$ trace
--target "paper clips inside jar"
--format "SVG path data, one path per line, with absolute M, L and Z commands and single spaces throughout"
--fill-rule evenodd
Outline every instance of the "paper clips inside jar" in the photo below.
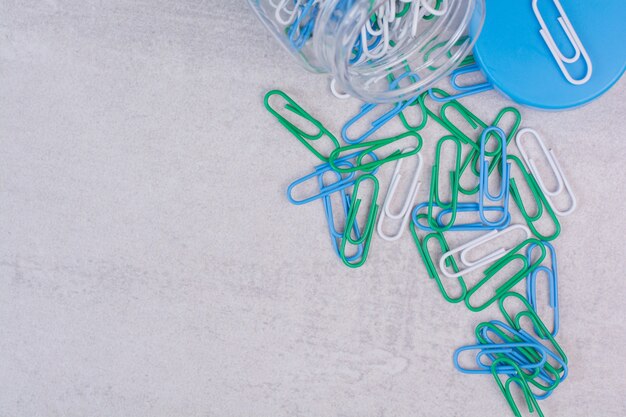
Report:
M 470 52 L 481 29 L 484 19 L 484 0 L 248 0 L 261 19 L 288 50 L 308 69 L 315 72 L 332 74 L 335 88 L 367 102 L 399 102 L 409 99 L 426 90 L 435 82 L 463 63 Z

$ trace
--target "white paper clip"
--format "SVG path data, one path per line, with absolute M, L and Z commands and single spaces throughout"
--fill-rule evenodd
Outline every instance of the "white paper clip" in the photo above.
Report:
M 303 0 L 296 0 L 295 4 L 291 10 L 287 7 L 289 0 L 281 0 L 277 3 L 275 3 L 270 0 L 270 5 L 276 8 L 275 13 L 275 18 L 280 24 L 284 25 L 288 25 L 292 24 L 295 20 L 297 15 L 300 10 L 300 6 Z
M 557 46 L 540 12 L 537 4 L 539 0 L 533 0 L 532 6 L 537 20 L 541 26 L 540 33 L 567 81 L 575 85 L 581 85 L 586 83 L 592 75 L 593 66 L 591 60 L 565 12 L 559 0 L 552 0 L 560 15 L 557 19 L 574 50 L 574 55 L 570 57 L 566 57 Z M 585 62 L 587 71 L 584 77 L 580 79 L 573 78 L 564 64 L 571 64 L 579 60 L 581 55 Z
M 421 0 L 421 5 L 428 13 L 433 15 L 436 16 L 441 16 L 445 14 L 447 12 L 448 8 L 448 1 L 446 0 L 442 0 L 440 9 L 438 11 L 433 5 L 429 4 L 435 2 L 435 0 Z
M 419 177 L 423 163 L 421 154 L 417 154 L 417 165 L 414 171 L 412 181 L 408 193 L 401 210 L 397 213 L 393 213 L 390 208 L 391 201 L 392 201 L 401 178 L 400 169 L 404 159 L 398 159 L 392 177 L 383 205 L 377 225 L 377 232 L 380 237 L 387 241 L 395 241 L 401 237 L 410 220 L 414 201 L 420 187 Z M 383 229 L 383 225 L 385 217 L 394 220 L 403 219 L 397 232 L 392 235 L 386 234 Z M 413 149 L 411 148 L 404 148 L 402 152 Z
M 330 88 L 331 92 L 336 98 L 341 99 L 347 99 L 351 97 L 350 94 L 343 92 L 338 91 L 336 85 L 336 79 L 332 78 L 330 82 Z
M 472 261 L 467 259 L 467 253 L 471 250 L 476 248 L 483 244 L 515 230 L 522 230 L 525 235 L 524 239 L 531 238 L 531 233 L 528 227 L 520 224 L 514 224 L 504 229 L 494 230 L 460 246 L 442 254 L 439 263 L 440 268 L 443 274 L 450 278 L 456 278 L 496 261 L 504 256 L 517 245 L 513 245 L 510 249 L 502 247 L 487 255 L 478 260 Z M 468 268 L 461 269 L 457 272 L 451 272 L 446 266 L 446 259 L 453 256 L 459 252 L 461 262 Z
M 534 177 L 539 187 L 546 197 L 546 199 L 556 214 L 562 216 L 570 215 L 577 207 L 577 201 L 568 181 L 563 172 L 558 162 L 552 149 L 547 149 L 540 136 L 534 129 L 528 128 L 523 128 L 517 134 L 515 140 L 521 155 L 526 164 L 529 168 L 530 172 Z M 556 189 L 550 190 L 545 184 L 533 159 L 529 157 L 522 143 L 522 136 L 527 133 L 532 135 L 539 145 L 550 167 L 557 182 Z M 559 210 L 552 199 L 562 193 L 564 188 L 567 193 L 571 202 L 569 207 L 563 210 Z
M 385 19 L 380 19 L 381 28 L 377 31 L 373 32 L 368 29 L 368 23 L 361 30 L 361 40 L 362 54 L 369 59 L 375 60 L 384 56 L 387 52 L 390 45 L 389 22 Z M 376 36 L 382 36 L 382 40 L 371 50 L 369 48 L 367 36 L 368 33 L 372 34 L 376 32 Z

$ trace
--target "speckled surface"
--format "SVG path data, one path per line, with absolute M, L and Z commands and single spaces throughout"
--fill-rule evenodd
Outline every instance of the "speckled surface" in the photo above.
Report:
M 347 270 L 331 253 L 321 204 L 293 207 L 283 196 L 288 183 L 311 169 L 316 162 L 261 106 L 265 90 L 282 87 L 335 132 L 359 105 L 355 102 L 339 103 L 327 91 L 327 78 L 304 73 L 275 43 L 242 2 L 219 2 L 204 0 L 146 1 L 3 0 L 0 4 L 0 377 L 0 416 L 466 416 L 497 417 L 511 415 L 491 377 L 460 375 L 450 364 L 454 348 L 472 342 L 473 328 L 481 319 L 498 317 L 493 308 L 478 315 L 444 302 L 428 278 L 408 234 L 393 244 L 375 238 L 367 265 L 358 270 Z M 625 247 L 624 166 L 626 155 L 625 80 L 600 100 L 583 108 L 565 113 L 543 113 L 523 108 L 523 125 L 535 127 L 555 150 L 579 198 L 579 211 L 563 220 L 563 235 L 558 241 L 561 313 L 559 340 L 570 359 L 570 376 L 542 406 L 545 416 L 626 416 L 626 409 Z M 509 102 L 492 91 L 466 102 L 481 117 L 491 117 Z M 437 133 L 425 134 L 425 159 L 429 165 Z

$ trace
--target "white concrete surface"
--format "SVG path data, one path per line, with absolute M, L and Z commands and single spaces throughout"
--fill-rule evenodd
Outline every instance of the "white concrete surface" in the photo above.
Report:
M 376 237 L 368 263 L 360 270 L 348 270 L 332 255 L 320 204 L 292 207 L 283 196 L 287 183 L 310 170 L 316 162 L 263 108 L 262 97 L 269 88 L 282 88 L 336 132 L 359 104 L 337 102 L 327 91 L 327 78 L 305 73 L 279 48 L 242 2 L 182 1 L 6 0 L 0 1 L 0 416 L 472 416 L 492 417 L 512 415 L 490 376 L 461 376 L 450 364 L 454 348 L 473 341 L 473 328 L 481 319 L 498 317 L 496 310 L 474 315 L 461 306 L 445 304 L 427 276 L 409 236 L 389 245 Z M 523 108 L 523 125 L 537 128 L 556 151 L 579 197 L 579 211 L 563 220 L 563 234 L 556 242 L 560 264 L 561 330 L 558 339 L 570 358 L 570 376 L 542 406 L 545 416 L 626 416 L 625 234 L 626 84 L 623 80 L 599 101 L 574 111 L 548 114 Z M 492 92 L 466 102 L 468 106 L 487 119 L 510 102 Z M 430 161 L 437 134 L 425 135 L 425 161 Z

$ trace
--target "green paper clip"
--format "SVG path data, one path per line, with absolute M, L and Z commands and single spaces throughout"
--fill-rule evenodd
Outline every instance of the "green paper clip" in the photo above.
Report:
M 510 289 L 523 279 L 536 268 L 540 265 L 547 253 L 545 247 L 542 242 L 535 238 L 531 238 L 523 241 L 495 263 L 485 270 L 485 275 L 477 284 L 468 291 L 465 303 L 468 309 L 475 312 L 482 311 L 505 294 Z M 478 306 L 471 306 L 471 297 L 498 272 L 515 260 L 521 260 L 524 266 L 503 284 L 499 286 L 492 297 Z M 536 244 L 541 251 L 539 257 L 530 264 L 525 252 L 523 254 L 517 253 L 526 246 Z
M 363 171 L 370 172 L 382 165 L 389 162 L 414 155 L 420 151 L 423 142 L 421 136 L 415 132 L 405 132 L 405 133 L 395 136 L 389 138 L 355 144 L 337 148 L 330 153 L 328 161 L 333 170 L 342 173 L 348 173 L 358 171 Z M 377 155 L 378 159 L 364 164 L 361 162 L 366 156 L 387 146 L 406 138 L 407 137 L 414 137 L 417 145 L 406 152 L 402 152 L 407 149 L 397 149 L 384 158 Z M 354 165 L 338 164 L 335 162 L 341 158 L 342 153 L 352 153 L 358 149 L 363 149 L 357 157 Z
M 495 359 L 491 365 L 491 372 L 507 402 L 516 417 L 522 417 L 520 410 L 515 401 L 510 389 L 510 385 L 513 383 L 517 384 L 522 390 L 528 411 L 533 415 L 536 410 L 538 417 L 543 417 L 544 416 L 524 376 L 524 374 L 516 362 L 508 358 L 502 357 Z M 509 376 L 504 384 L 503 384 L 497 371 L 499 365 L 504 365 L 515 369 L 516 376 Z
M 513 155 L 508 155 L 507 160 L 517 164 L 523 175 L 524 179 L 527 183 L 533 195 L 537 209 L 537 214 L 533 216 L 529 215 L 528 211 L 522 200 L 515 178 L 510 178 L 510 190 L 511 196 L 517 205 L 529 228 L 535 236 L 544 241 L 550 241 L 555 239 L 559 236 L 561 229 L 560 224 L 552 208 L 548 203 L 544 194 L 539 187 L 533 176 L 528 172 L 520 159 Z M 543 215 L 544 209 L 554 224 L 554 232 L 551 234 L 543 234 L 538 231 L 535 224 Z
M 438 273 L 428 249 L 428 242 L 432 239 L 436 239 L 444 253 L 450 250 L 450 249 L 442 233 L 436 232 L 426 234 L 420 243 L 415 224 L 411 221 L 410 229 L 413 239 L 417 247 L 419 253 L 424 263 L 428 274 L 430 278 L 435 280 L 440 291 L 445 300 L 451 303 L 458 303 L 465 299 L 467 288 L 463 278 L 459 276 L 457 279 L 462 291 L 460 296 L 455 298 L 451 297 L 447 292 Z M 453 258 L 446 259 L 446 264 L 458 273 L 458 266 Z M 426 214 L 422 213 L 417 216 L 426 217 Z
M 339 143 L 335 136 L 328 130 L 316 119 L 308 113 L 285 93 L 279 90 L 271 90 L 264 96 L 264 104 L 267 110 L 290 132 L 308 149 L 318 158 L 324 162 L 328 162 L 328 158 L 320 153 L 310 142 L 317 141 L 324 137 L 328 137 L 333 144 L 335 149 L 339 147 Z M 284 108 L 304 120 L 308 122 L 316 129 L 316 133 L 308 133 L 291 122 L 272 107 L 269 103 L 270 98 L 276 95 L 282 97 L 287 103 Z
M 433 230 L 441 232 L 448 230 L 453 225 L 456 218 L 458 199 L 458 184 L 459 180 L 458 175 L 460 167 L 460 161 L 462 149 L 459 139 L 454 136 L 445 136 L 439 140 L 437 144 L 434 162 L 432 169 L 432 175 L 428 208 L 428 220 L 429 224 Z M 449 172 L 451 187 L 451 202 L 443 202 L 439 194 L 439 169 L 441 157 L 441 148 L 446 141 L 453 141 L 456 145 L 455 169 Z M 448 224 L 441 226 L 433 215 L 433 208 L 435 205 L 443 210 L 450 209 L 450 218 Z
M 374 175 L 366 174 L 358 178 L 355 183 L 352 196 L 352 204 L 349 209 L 339 252 L 341 258 L 345 265 L 352 268 L 356 268 L 362 266 L 365 262 L 367 258 L 372 237 L 377 214 L 379 206 L 376 202 L 378 197 L 379 185 L 378 181 Z M 373 184 L 373 188 L 370 207 L 365 225 L 361 228 L 357 228 L 357 216 L 362 201 L 358 194 L 361 183 L 366 180 L 371 180 Z M 346 243 L 349 243 L 356 246 L 363 245 L 361 259 L 353 263 L 345 253 Z M 353 239 L 350 233 L 355 230 L 361 230 L 360 235 Z

